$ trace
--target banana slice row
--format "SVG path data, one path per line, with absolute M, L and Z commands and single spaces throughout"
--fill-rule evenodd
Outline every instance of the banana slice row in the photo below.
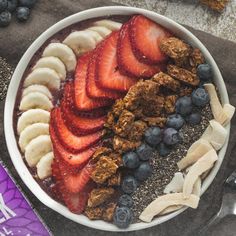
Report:
M 92 24 L 95 26 L 92 26 L 84 30 L 79 31 L 75 31 L 71 33 L 64 39 L 63 43 L 72 49 L 77 56 L 78 56 L 86 52 L 93 50 L 99 42 L 100 42 L 113 31 L 119 30 L 121 28 L 122 24 L 111 20 L 101 20 L 94 23 Z

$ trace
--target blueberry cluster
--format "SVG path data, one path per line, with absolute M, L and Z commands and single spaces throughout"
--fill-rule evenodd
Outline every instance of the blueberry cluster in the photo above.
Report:
M 125 153 L 122 158 L 124 167 L 128 169 L 129 174 L 124 177 L 121 184 L 121 188 L 124 193 L 119 199 L 117 208 L 114 214 L 114 224 L 121 228 L 125 228 L 128 227 L 132 220 L 132 213 L 131 208 L 133 204 L 132 197 L 129 195 L 135 192 L 140 182 L 144 181 L 150 177 L 152 173 L 152 168 L 149 161 L 157 149 L 161 157 L 162 156 L 167 156 L 171 151 L 174 146 L 182 141 L 181 133 L 179 131 L 186 122 L 192 125 L 198 125 L 201 121 L 201 114 L 198 112 L 194 112 L 194 107 L 201 108 L 209 103 L 209 96 L 205 89 L 201 86 L 192 92 L 191 96 L 184 96 L 179 98 L 176 102 L 175 107 L 176 113 L 172 114 L 167 117 L 166 126 L 163 130 L 158 127 L 150 127 L 145 131 L 143 144 L 139 146 L 136 150 Z M 202 84 L 206 83 L 212 78 L 211 67 L 207 64 L 202 64 L 198 66 L 198 74 Z
M 0 0 L 0 27 L 4 27 L 9 25 L 11 21 L 12 17 L 13 14 L 15 13 L 17 20 L 21 22 L 28 20 L 28 19 L 30 15 L 30 9 L 34 6 L 37 1 L 38 0 Z

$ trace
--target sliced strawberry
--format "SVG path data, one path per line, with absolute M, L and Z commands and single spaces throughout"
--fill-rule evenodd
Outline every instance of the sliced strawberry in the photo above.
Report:
M 63 98 L 61 102 L 61 106 L 62 116 L 69 130 L 76 135 L 81 135 L 90 134 L 102 129 L 104 124 L 106 120 L 106 116 L 102 116 L 97 118 L 90 117 L 92 118 L 80 116 L 79 115 L 74 113 L 72 108 L 66 100 L 66 98 Z M 68 88 L 71 85 L 67 84 L 64 91 L 67 92 Z
M 79 116 L 82 117 L 93 118 L 97 118 L 103 116 L 107 114 L 107 108 L 109 108 L 110 107 L 105 108 L 105 107 L 92 110 L 93 111 L 83 111 L 76 109 L 75 103 L 74 100 L 74 82 L 72 81 L 70 81 L 66 83 L 64 87 L 63 100 L 66 102 L 64 103 L 67 107 L 67 108 L 71 110 L 74 114 Z
M 145 63 L 152 64 L 154 64 L 162 62 L 166 60 L 167 58 L 160 50 L 159 46 L 162 39 L 167 38 L 171 36 L 170 32 L 158 24 L 154 22 L 146 17 L 142 15 L 137 15 L 132 18 L 132 19 L 130 23 L 130 37 L 133 51 L 136 57 L 141 61 Z
M 86 82 L 87 70 L 89 61 L 91 54 L 92 53 L 88 53 L 81 56 L 78 60 L 77 66 L 76 68 L 74 86 L 75 94 L 75 104 L 76 108 L 80 111 L 89 111 L 102 107 L 111 105 L 111 102 L 106 100 L 102 100 L 92 99 L 87 96 L 86 89 Z
M 134 77 L 139 77 L 137 78 L 144 77 L 150 77 L 152 76 L 161 70 L 164 65 L 148 65 L 141 62 L 136 58 L 132 50 L 132 47 L 130 42 L 129 33 L 129 23 L 123 25 L 119 33 L 118 45 L 117 46 L 117 59 L 119 67 L 121 71 L 129 76 Z
M 66 205 L 69 209 L 72 212 L 77 214 L 81 214 L 84 210 L 86 206 L 89 197 L 89 193 L 90 193 L 92 189 L 89 184 L 80 192 L 78 193 L 70 193 L 64 190 L 62 186 L 61 188 L 63 199 Z
M 52 173 L 53 177 L 57 179 L 58 174 L 57 170 L 57 166 L 56 168 L 54 168 L 55 162 L 59 160 L 63 160 L 67 165 L 69 170 L 77 171 L 91 158 L 93 154 L 96 150 L 101 145 L 100 143 L 96 144 L 85 150 L 79 153 L 75 154 L 74 154 L 69 151 L 62 146 L 58 138 L 54 129 L 53 125 L 50 122 L 50 128 L 49 126 L 50 131 L 50 135 L 52 142 L 53 146 L 53 150 L 55 158 L 52 167 Z
M 63 162 L 59 162 L 59 166 L 61 174 L 63 181 L 64 186 L 66 189 L 68 191 L 72 193 L 77 193 L 83 190 L 85 186 L 86 186 L 90 179 L 90 176 L 92 172 L 94 169 L 89 163 L 77 173 L 74 173 L 68 170 L 67 165 L 63 165 L 65 164 Z
M 136 83 L 138 81 L 135 79 L 121 74 L 117 63 L 117 44 L 119 33 L 120 32 L 116 31 L 112 33 L 111 32 L 110 36 L 105 39 L 102 43 L 100 47 L 100 49 L 98 53 L 96 73 L 96 82 L 97 86 L 101 88 L 106 89 L 124 92 L 128 91 L 130 87 Z
M 58 138 L 64 147 L 73 153 L 78 153 L 83 151 L 89 147 L 97 143 L 101 140 L 103 132 L 104 131 L 98 131 L 95 133 L 83 136 L 77 136 L 72 133 L 67 127 L 64 122 L 61 115 L 61 111 L 59 107 L 55 108 L 51 111 L 51 121 L 54 127 L 54 129 Z
M 98 87 L 95 80 L 96 80 L 96 64 L 98 57 L 98 55 L 100 48 L 99 46 L 96 50 L 94 50 L 93 54 L 90 59 L 88 69 L 86 84 L 86 91 L 89 97 L 97 99 L 105 98 L 106 99 L 117 99 L 122 97 L 125 95 L 122 93 L 113 91 L 105 89 Z

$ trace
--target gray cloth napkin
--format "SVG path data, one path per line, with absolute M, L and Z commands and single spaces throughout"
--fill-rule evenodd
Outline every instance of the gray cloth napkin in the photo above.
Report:
M 95 1 L 59 0 L 55 1 L 49 0 L 40 0 L 33 11 L 30 21 L 25 24 L 17 23 L 15 20 L 8 28 L 0 29 L 0 56 L 4 57 L 14 68 L 23 54 L 36 37 L 46 30 L 47 28 L 63 18 L 88 7 L 89 2 L 94 6 L 99 5 L 100 1 Z M 134 236 L 150 235 L 173 236 L 183 236 L 192 235 L 215 213 L 219 207 L 221 195 L 221 187 L 224 180 L 236 166 L 236 157 L 233 156 L 236 152 L 236 142 L 235 138 L 236 132 L 236 116 L 232 121 L 231 136 L 227 153 L 221 168 L 217 176 L 210 187 L 201 199 L 200 204 L 197 210 L 189 209 L 180 215 L 169 221 L 156 227 L 141 231 L 125 233 L 125 235 Z M 13 166 L 7 151 L 3 130 L 3 111 L 4 103 L 0 101 L 0 134 L 1 158 L 7 166 L 30 200 L 33 205 L 49 227 L 55 236 L 86 236 L 95 235 L 99 236 L 120 235 L 120 233 L 113 233 L 94 230 L 75 223 L 69 220 L 49 209 L 40 202 L 36 198 L 21 181 Z M 206 33 L 192 29 L 188 27 L 206 46 L 216 61 L 221 71 L 229 93 L 230 100 L 232 105 L 236 106 L 236 44 L 226 40 L 220 39 Z M 223 223 L 215 228 L 212 235 L 235 235 L 236 229 L 236 224 L 234 224 L 233 219 L 226 219 Z M 108 1 L 103 1 L 102 5 L 106 3 Z

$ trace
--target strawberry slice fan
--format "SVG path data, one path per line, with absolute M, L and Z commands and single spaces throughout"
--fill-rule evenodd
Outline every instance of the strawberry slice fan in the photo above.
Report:
M 130 28 L 130 37 L 132 48 L 133 51 L 136 57 L 140 61 L 147 64 L 154 65 L 167 60 L 167 56 L 164 55 L 161 51 L 159 47 L 161 40 L 167 38 L 171 36 L 171 33 L 158 24 L 145 17 L 141 15 L 136 15 L 138 16 L 134 16 L 131 20 L 129 30 Z

